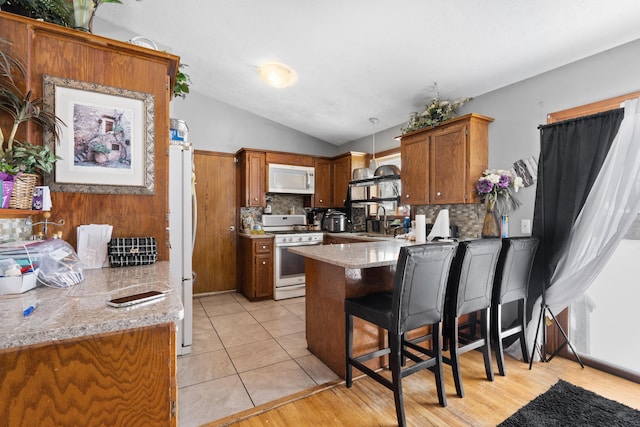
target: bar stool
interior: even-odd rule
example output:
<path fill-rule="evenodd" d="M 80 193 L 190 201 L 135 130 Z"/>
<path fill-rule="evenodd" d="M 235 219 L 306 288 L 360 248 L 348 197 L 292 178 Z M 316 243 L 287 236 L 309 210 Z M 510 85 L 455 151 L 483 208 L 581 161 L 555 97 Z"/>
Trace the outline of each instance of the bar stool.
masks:
<path fill-rule="evenodd" d="M 394 278 L 393 291 L 374 293 L 359 297 L 345 299 L 346 333 L 346 388 L 352 387 L 352 367 L 355 367 L 389 389 L 393 391 L 398 422 L 401 427 L 406 425 L 401 379 L 422 369 L 429 368 L 434 371 L 439 403 L 446 407 L 446 397 L 444 389 L 442 359 L 442 324 L 447 280 L 455 250 L 455 243 L 438 243 L 401 247 Z M 387 331 L 389 347 L 353 357 L 353 319 L 354 315 Z M 418 355 L 405 350 L 405 332 L 431 324 L 431 349 L 418 349 L 422 354 Z M 363 363 L 389 354 L 389 367 L 392 379 L 388 379 Z M 404 357 L 411 359 L 415 364 L 402 368 Z"/>
<path fill-rule="evenodd" d="M 526 340 L 526 306 L 529 281 L 532 267 L 539 242 L 538 237 L 515 237 L 503 239 L 501 252 L 497 264 L 492 296 L 491 313 L 491 327 L 493 338 L 494 351 L 496 356 L 499 374 L 505 377 L 505 371 L 503 351 L 503 339 L 517 335 L 520 341 L 523 358 L 525 363 L 529 363 L 529 353 Z M 516 325 L 506 330 L 502 330 L 502 304 L 518 301 L 518 314 Z"/>
<path fill-rule="evenodd" d="M 461 375 L 459 356 L 471 350 L 482 349 L 487 379 L 493 381 L 493 373 L 491 363 L 490 311 L 492 290 L 496 266 L 501 246 L 501 239 L 481 239 L 459 243 L 449 277 L 445 307 L 445 333 L 448 346 L 450 350 L 450 358 L 443 358 L 444 362 L 452 366 L 457 395 L 462 398 L 464 394 Z M 479 337 L 475 335 L 476 318 L 474 314 L 481 311 L 480 322 L 481 326 Z M 471 314 L 472 321 L 460 324 L 459 318 L 466 314 Z M 468 333 L 462 332 L 468 329 Z"/>

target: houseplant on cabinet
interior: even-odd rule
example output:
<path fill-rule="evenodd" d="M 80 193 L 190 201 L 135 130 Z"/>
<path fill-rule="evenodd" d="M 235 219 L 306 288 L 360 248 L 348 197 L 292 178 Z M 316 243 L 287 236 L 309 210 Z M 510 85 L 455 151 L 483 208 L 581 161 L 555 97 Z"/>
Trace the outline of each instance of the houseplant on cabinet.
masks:
<path fill-rule="evenodd" d="M 33 193 L 39 174 L 47 174 L 52 172 L 54 163 L 59 158 L 49 148 L 42 145 L 33 144 L 28 141 L 19 141 L 15 139 L 21 124 L 30 122 L 53 133 L 57 140 L 60 128 L 64 123 L 51 112 L 44 111 L 42 98 L 33 97 L 32 90 L 22 89 L 25 85 L 25 71 L 21 62 L 11 54 L 8 48 L 9 42 L 0 38 L 0 115 L 4 123 L 10 123 L 7 133 L 0 125 L 0 161 L 3 165 L 3 172 L 12 171 L 14 184 L 9 207 L 20 209 L 31 209 L 31 201 Z"/>
<path fill-rule="evenodd" d="M 44 21 L 67 27 L 71 27 L 83 31 L 92 32 L 92 22 L 98 7 L 103 3 L 116 3 L 121 4 L 122 0 L 15 0 L 0 0 L 0 8 L 4 11 L 36 19 L 40 19 Z"/>

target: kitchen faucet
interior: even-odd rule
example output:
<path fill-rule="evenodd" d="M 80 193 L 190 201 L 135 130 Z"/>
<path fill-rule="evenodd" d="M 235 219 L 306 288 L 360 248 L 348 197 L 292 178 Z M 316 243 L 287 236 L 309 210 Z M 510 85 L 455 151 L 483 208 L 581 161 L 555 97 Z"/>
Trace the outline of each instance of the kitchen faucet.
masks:
<path fill-rule="evenodd" d="M 382 205 L 378 205 L 378 207 L 376 213 L 376 218 L 379 222 L 380 218 L 379 212 L 381 208 L 383 211 L 383 221 L 382 225 L 383 229 L 383 233 L 386 234 L 387 230 L 387 216 L 385 207 Z"/>

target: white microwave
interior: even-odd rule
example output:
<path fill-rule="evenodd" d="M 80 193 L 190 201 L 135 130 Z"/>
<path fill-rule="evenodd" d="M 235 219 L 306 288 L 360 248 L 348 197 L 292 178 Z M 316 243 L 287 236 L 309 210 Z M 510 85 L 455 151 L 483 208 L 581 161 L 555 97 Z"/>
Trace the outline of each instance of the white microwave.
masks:
<path fill-rule="evenodd" d="M 295 166 L 291 165 L 273 164 L 268 164 L 268 187 L 267 192 L 272 193 L 314 194 L 315 176 L 315 171 L 314 167 Z"/>

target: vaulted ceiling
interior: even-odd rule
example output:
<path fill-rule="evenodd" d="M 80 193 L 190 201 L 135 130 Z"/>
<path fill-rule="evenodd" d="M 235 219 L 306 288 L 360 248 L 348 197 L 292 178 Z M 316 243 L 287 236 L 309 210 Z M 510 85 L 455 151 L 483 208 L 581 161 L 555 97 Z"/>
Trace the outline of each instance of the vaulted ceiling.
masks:
<path fill-rule="evenodd" d="M 339 146 L 370 134 L 372 129 L 369 117 L 379 117 L 378 130 L 385 129 L 406 121 L 411 112 L 421 110 L 434 95 L 433 83 L 437 81 L 441 98 L 475 97 L 583 58 L 640 38 L 640 1 L 634 0 L 327 0 L 320 1 L 289 0 L 123 0 L 123 5 L 103 3 L 97 14 L 99 18 L 156 41 L 159 45 L 180 56 L 192 81 L 192 90 Z M 294 68 L 300 77 L 297 85 L 284 89 L 269 88 L 258 78 L 257 67 L 268 61 L 282 62 Z"/>

